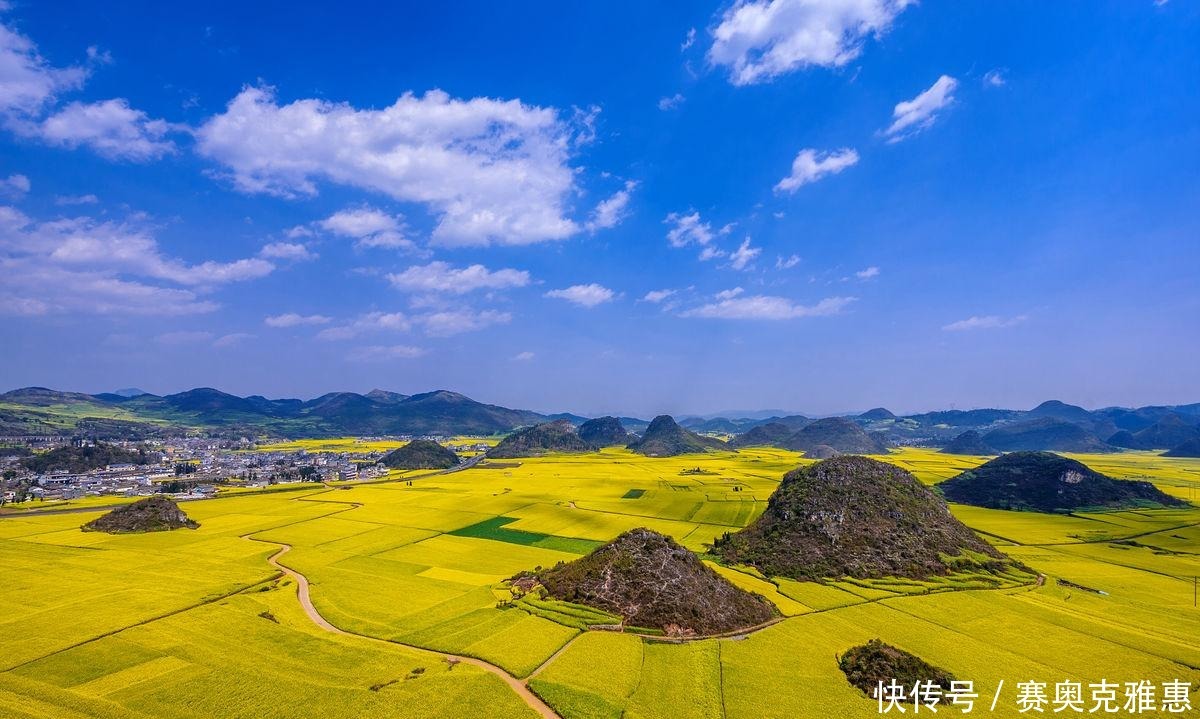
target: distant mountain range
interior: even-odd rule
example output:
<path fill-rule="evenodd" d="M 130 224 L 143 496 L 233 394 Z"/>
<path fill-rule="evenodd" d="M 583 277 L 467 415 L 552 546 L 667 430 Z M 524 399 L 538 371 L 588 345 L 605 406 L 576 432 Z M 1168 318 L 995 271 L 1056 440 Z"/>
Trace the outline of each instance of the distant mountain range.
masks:
<path fill-rule="evenodd" d="M 0 436 L 81 434 L 101 438 L 143 438 L 191 431 L 227 436 L 323 437 L 357 435 L 416 435 L 495 434 L 554 420 L 566 420 L 578 426 L 589 418 L 571 413 L 548 414 L 487 404 L 445 389 L 411 395 L 377 389 L 367 393 L 335 392 L 312 399 L 270 399 L 257 395 L 241 397 L 210 388 L 199 388 L 160 397 L 133 388 L 93 395 L 32 387 L 0 394 Z M 1114 451 L 1120 448 L 1167 449 L 1200 439 L 1200 404 L 1090 410 L 1051 399 L 1028 411 L 1003 409 L 946 410 L 898 417 L 883 407 L 840 419 L 842 433 L 863 431 L 874 444 L 942 447 L 967 430 L 976 431 L 985 445 L 999 450 Z M 765 429 L 748 439 L 755 444 L 769 444 L 773 438 L 814 425 L 814 420 L 804 416 L 751 413 L 758 416 L 687 418 L 678 424 L 689 432 L 740 435 L 760 426 Z M 651 424 L 646 419 L 619 417 L 625 428 L 640 435 Z M 834 423 L 820 420 L 818 428 Z"/>

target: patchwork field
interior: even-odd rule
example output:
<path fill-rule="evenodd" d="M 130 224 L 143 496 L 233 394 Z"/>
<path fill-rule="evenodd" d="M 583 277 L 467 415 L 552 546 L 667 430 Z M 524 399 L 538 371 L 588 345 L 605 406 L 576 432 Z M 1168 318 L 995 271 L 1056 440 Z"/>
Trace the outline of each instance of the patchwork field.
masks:
<path fill-rule="evenodd" d="M 951 506 L 953 513 L 1003 550 L 1046 577 L 1035 584 L 958 575 L 927 582 L 887 580 L 804 583 L 763 577 L 748 568 L 718 567 L 721 574 L 777 604 L 784 621 L 745 636 L 676 643 L 586 628 L 607 618 L 575 605 L 549 601 L 512 601 L 497 585 L 519 571 L 575 558 L 630 528 L 648 526 L 695 550 L 756 518 L 784 472 L 804 462 L 796 453 L 766 449 L 655 460 L 612 448 L 599 453 L 491 463 L 453 474 L 429 474 L 387 482 L 184 503 L 200 530 L 124 536 L 83 533 L 77 528 L 99 512 L 11 516 L 0 519 L 0 717 L 533 717 L 539 714 L 509 683 L 526 684 L 559 715 L 571 719 L 654 717 L 784 718 L 877 715 L 877 704 L 844 681 L 835 658 L 853 645 L 878 637 L 976 684 L 982 714 L 1003 680 L 994 715 L 1017 716 L 1016 682 L 1101 681 L 1200 681 L 1200 610 L 1193 605 L 1194 578 L 1200 574 L 1200 508 L 1050 515 Z M 1129 453 L 1077 458 L 1112 476 L 1146 479 L 1184 499 L 1200 495 L 1200 461 Z M 984 460 L 908 448 L 885 457 L 932 485 Z M 342 634 L 325 631 L 302 610 L 296 583 L 267 562 L 284 544 L 292 548 L 277 561 L 307 578 L 312 606 Z M 484 660 L 483 668 L 435 653 Z M 316 451 L 353 451 L 338 442 Z"/>

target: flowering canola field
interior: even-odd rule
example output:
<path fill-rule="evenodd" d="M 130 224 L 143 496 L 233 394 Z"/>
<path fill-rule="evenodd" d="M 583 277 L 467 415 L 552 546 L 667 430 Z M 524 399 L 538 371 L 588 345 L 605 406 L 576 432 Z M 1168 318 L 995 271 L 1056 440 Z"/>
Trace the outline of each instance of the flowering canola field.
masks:
<path fill-rule="evenodd" d="M 583 608 L 554 602 L 511 602 L 499 583 L 519 571 L 573 559 L 626 530 L 642 526 L 664 532 L 694 551 L 757 518 L 784 472 L 806 461 L 793 452 L 767 449 L 647 459 L 621 449 L 484 464 L 465 471 L 395 482 L 188 502 L 182 507 L 202 525 L 195 531 L 113 536 L 78 531 L 100 511 L 0 518 L 0 717 L 536 717 L 535 711 L 498 675 L 424 650 L 482 659 L 526 684 L 558 714 L 571 719 L 655 717 L 769 718 L 878 716 L 878 705 L 844 680 L 835 658 L 851 646 L 878 637 L 976 684 L 976 714 L 1018 716 L 1015 685 L 1028 680 L 1098 682 L 1200 680 L 1200 611 L 1193 606 L 1193 577 L 1200 575 L 1200 508 L 1044 516 L 951 505 L 952 512 L 982 535 L 1047 578 L 1040 583 L 984 583 L 963 575 L 926 582 L 899 581 L 803 583 L 761 576 L 745 567 L 718 567 L 733 582 L 774 602 L 786 619 L 750 635 L 675 644 L 654 638 L 587 629 L 599 616 Z M 1185 500 L 1200 493 L 1200 461 L 1127 453 L 1081 459 L 1114 476 L 1147 479 Z M 984 460 L 908 448 L 885 456 L 932 485 Z M 307 577 L 312 605 L 329 623 L 355 636 L 325 632 L 301 611 L 294 582 L 266 562 L 283 544 L 293 547 L 279 562 Z"/>

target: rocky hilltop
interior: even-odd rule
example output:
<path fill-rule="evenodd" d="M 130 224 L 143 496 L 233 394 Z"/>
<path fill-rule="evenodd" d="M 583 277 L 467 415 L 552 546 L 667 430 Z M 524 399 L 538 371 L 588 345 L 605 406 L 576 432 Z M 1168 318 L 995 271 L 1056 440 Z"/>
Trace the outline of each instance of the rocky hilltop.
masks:
<path fill-rule="evenodd" d="M 171 498 L 158 495 L 121 506 L 82 526 L 82 531 L 98 531 L 116 534 L 166 531 L 183 528 L 192 529 L 198 528 L 199 524 L 188 517 Z"/>
<path fill-rule="evenodd" d="M 410 470 L 423 469 L 447 469 L 457 466 L 460 458 L 452 451 L 437 442 L 431 440 L 415 439 L 405 445 L 390 452 L 382 458 L 381 462 L 391 468 Z"/>
<path fill-rule="evenodd" d="M 729 562 L 752 565 L 767 575 L 806 580 L 846 577 L 871 578 L 890 576 L 924 578 L 958 569 L 1002 570 L 1011 562 L 950 514 L 944 501 L 905 470 L 866 457 L 841 456 L 794 470 L 785 475 L 763 514 L 747 528 L 720 538 L 711 551 Z"/>
<path fill-rule="evenodd" d="M 951 442 L 941 449 L 941 453 L 960 455 L 983 456 L 992 456 L 998 454 L 996 450 L 986 444 L 979 433 L 974 430 L 968 430 L 955 437 Z"/>
<path fill-rule="evenodd" d="M 676 456 L 681 454 L 706 452 L 716 449 L 726 449 L 727 445 L 720 440 L 700 435 L 680 427 L 670 415 L 660 415 L 652 421 L 640 439 L 627 445 L 630 450 L 649 456 L 660 457 Z"/>
<path fill-rule="evenodd" d="M 498 445 L 487 452 L 489 458 L 512 458 L 533 457 L 555 452 L 587 452 L 595 449 L 582 439 L 571 422 L 563 419 L 536 425 L 516 432 L 503 439 Z"/>
<path fill-rule="evenodd" d="M 631 626 L 660 629 L 674 635 L 704 635 L 726 632 L 762 624 L 777 615 L 774 606 L 761 597 L 738 588 L 701 561 L 694 553 L 661 534 L 644 527 L 626 532 L 583 558 L 535 573 L 536 578 L 551 597 L 597 608 L 620 616 Z"/>
<path fill-rule="evenodd" d="M 1178 506 L 1185 503 L 1160 491 L 1149 482 L 1118 480 L 1094 471 L 1082 463 L 1050 452 L 1014 452 L 999 457 L 971 470 L 966 471 L 938 485 L 945 497 L 951 501 L 989 508 L 1055 512 L 1097 507 Z"/>
<path fill-rule="evenodd" d="M 622 445 L 628 444 L 633 438 L 622 424 L 618 417 L 606 416 L 586 421 L 578 427 L 579 437 L 593 447 L 602 447 Z"/>
<path fill-rule="evenodd" d="M 807 452 L 823 445 L 843 454 L 887 454 L 887 447 L 852 420 L 840 417 L 832 417 L 815 421 L 799 430 L 782 443 L 783 448 Z"/>
<path fill-rule="evenodd" d="M 769 446 L 779 446 L 795 433 L 795 429 L 776 421 L 756 426 L 744 433 L 735 437 L 729 441 L 728 445 L 735 448 Z"/>

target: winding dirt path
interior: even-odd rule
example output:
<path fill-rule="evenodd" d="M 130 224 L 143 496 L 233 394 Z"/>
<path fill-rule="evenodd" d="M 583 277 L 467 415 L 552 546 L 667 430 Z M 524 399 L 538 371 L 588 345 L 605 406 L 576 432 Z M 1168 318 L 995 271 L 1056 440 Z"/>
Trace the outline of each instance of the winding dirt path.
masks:
<path fill-rule="evenodd" d="M 311 600 L 308 580 L 304 575 L 282 564 L 278 560 L 291 549 L 291 545 L 250 537 L 247 537 L 251 540 L 279 546 L 279 550 L 267 559 L 268 563 L 281 571 L 296 582 L 298 600 L 305 613 L 313 623 L 328 632 L 348 636 L 363 638 L 386 644 L 402 646 L 411 650 L 447 661 L 455 664 L 460 663 L 475 666 L 500 678 L 530 707 L 545 719 L 560 719 L 559 715 L 531 691 L 526 683 L 499 667 L 490 663 L 476 658 L 445 653 L 348 631 L 338 628 L 323 617 L 314 606 Z"/>

